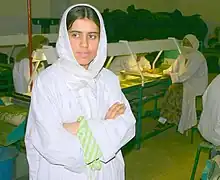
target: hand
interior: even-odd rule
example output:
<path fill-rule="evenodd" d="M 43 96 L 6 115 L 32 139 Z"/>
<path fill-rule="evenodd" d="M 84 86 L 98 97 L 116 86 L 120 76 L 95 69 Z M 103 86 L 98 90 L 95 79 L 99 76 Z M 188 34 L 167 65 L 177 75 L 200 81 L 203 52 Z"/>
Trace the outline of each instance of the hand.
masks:
<path fill-rule="evenodd" d="M 74 135 L 76 135 L 79 128 L 80 123 L 78 122 L 74 122 L 72 123 L 64 123 L 63 126 L 68 132 Z"/>
<path fill-rule="evenodd" d="M 168 71 L 170 72 L 166 72 L 168 73 L 165 75 L 170 76 L 171 76 L 171 73 L 173 72 Z"/>
<path fill-rule="evenodd" d="M 146 69 L 145 72 L 147 72 L 151 74 L 158 74 L 162 73 L 162 70 L 160 68 L 156 68 L 154 69 Z"/>
<path fill-rule="evenodd" d="M 126 108 L 124 104 L 122 103 L 116 103 L 114 104 L 109 108 L 107 113 L 105 117 L 105 119 L 114 119 L 120 115 L 124 114 Z"/>
<path fill-rule="evenodd" d="M 153 73 L 153 69 L 145 69 L 142 71 L 149 73 Z"/>
<path fill-rule="evenodd" d="M 171 72 L 171 71 L 164 70 L 163 73 L 164 76 L 170 76 Z"/>

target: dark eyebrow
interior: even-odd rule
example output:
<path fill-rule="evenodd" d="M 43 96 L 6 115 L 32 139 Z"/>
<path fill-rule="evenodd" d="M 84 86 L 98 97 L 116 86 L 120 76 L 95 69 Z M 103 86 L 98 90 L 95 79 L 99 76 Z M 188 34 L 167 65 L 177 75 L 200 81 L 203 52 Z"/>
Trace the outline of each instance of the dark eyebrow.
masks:
<path fill-rule="evenodd" d="M 89 32 L 89 34 L 99 34 L 99 32 Z"/>
<path fill-rule="evenodd" d="M 82 33 L 82 32 L 74 30 L 71 30 L 67 32 L 71 33 Z"/>
<path fill-rule="evenodd" d="M 74 30 L 70 30 L 72 31 L 69 31 L 69 33 L 83 33 L 80 31 Z M 97 32 L 87 32 L 90 34 L 99 34 L 99 32 L 95 31 Z"/>

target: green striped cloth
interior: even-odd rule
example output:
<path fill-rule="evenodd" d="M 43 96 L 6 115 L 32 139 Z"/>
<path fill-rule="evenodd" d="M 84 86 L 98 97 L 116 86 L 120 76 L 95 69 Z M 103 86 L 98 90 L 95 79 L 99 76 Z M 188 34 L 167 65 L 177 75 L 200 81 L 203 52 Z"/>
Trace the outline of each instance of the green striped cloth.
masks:
<path fill-rule="evenodd" d="M 81 123 L 77 132 L 77 136 L 79 139 L 83 149 L 84 156 L 84 160 L 87 165 L 93 170 L 100 170 L 102 166 L 102 164 L 99 158 L 102 156 L 102 153 L 100 149 L 98 144 L 96 142 L 88 125 L 88 122 L 84 119 L 85 118 L 81 116 L 76 120 Z"/>

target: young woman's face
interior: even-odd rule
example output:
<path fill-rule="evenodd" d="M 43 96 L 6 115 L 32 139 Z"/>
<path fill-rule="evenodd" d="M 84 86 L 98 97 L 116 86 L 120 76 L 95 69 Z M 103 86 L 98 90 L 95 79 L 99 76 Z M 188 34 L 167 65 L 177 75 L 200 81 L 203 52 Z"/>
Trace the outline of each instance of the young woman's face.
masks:
<path fill-rule="evenodd" d="M 68 30 L 69 38 L 71 46 L 74 56 L 79 64 L 85 68 L 86 69 L 88 69 L 88 67 L 92 60 L 96 57 L 99 43 L 99 37 L 100 31 L 99 33 L 99 28 L 93 21 L 86 18 L 84 19 L 78 19 L 73 23 L 71 28 Z"/>

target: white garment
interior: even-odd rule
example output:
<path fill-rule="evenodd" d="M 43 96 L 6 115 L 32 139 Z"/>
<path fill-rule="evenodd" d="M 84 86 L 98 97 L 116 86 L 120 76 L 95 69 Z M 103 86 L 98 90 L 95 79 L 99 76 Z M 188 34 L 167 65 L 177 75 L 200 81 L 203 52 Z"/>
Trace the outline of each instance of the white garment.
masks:
<path fill-rule="evenodd" d="M 108 70 L 102 68 L 106 57 L 107 41 L 103 21 L 99 12 L 93 6 L 82 4 L 78 5 L 88 6 L 94 9 L 98 14 L 100 21 L 100 42 L 98 51 L 96 57 L 87 71 L 81 67 L 73 57 L 68 38 L 67 30 L 65 30 L 66 15 L 74 6 L 67 9 L 64 14 L 61 23 L 57 48 L 60 60 L 48 68 L 40 74 L 34 84 L 31 105 L 28 118 L 25 139 L 29 169 L 30 180 L 89 180 L 92 178 L 98 180 L 124 180 L 124 161 L 120 149 L 135 136 L 135 119 L 130 108 L 129 104 L 121 90 L 117 76 Z M 83 157 L 83 151 L 78 138 L 66 131 L 63 127 L 63 123 L 68 123 L 75 122 L 79 116 L 83 116 L 88 120 L 88 124 L 98 145 L 99 145 L 103 155 L 101 159 L 103 166 L 100 171 L 91 171 L 85 164 Z M 126 109 L 125 113 L 114 120 L 105 120 L 105 115 L 110 107 L 117 102 L 125 103 Z"/>
<path fill-rule="evenodd" d="M 114 58 L 109 68 L 109 69 L 117 75 L 119 75 L 122 70 L 128 71 L 139 72 L 137 64 L 136 59 L 134 59 L 132 55 L 128 55 L 130 56 L 118 56 Z M 140 59 L 140 61 L 138 63 L 139 66 L 141 71 L 143 71 L 143 69 L 151 69 L 151 66 L 149 61 L 143 56 Z M 135 54 L 135 58 L 137 58 L 136 56 Z"/>
<path fill-rule="evenodd" d="M 196 51 L 188 54 L 180 55 L 175 62 L 172 67 L 172 71 L 170 74 L 172 81 L 172 83 L 183 83 L 183 96 L 182 109 L 182 113 L 178 127 L 178 132 L 182 133 L 197 124 L 196 107 L 195 100 L 196 96 L 202 95 L 204 92 L 207 86 L 208 82 L 208 70 L 206 60 L 202 54 L 198 51 Z"/>
<path fill-rule="evenodd" d="M 20 93 L 27 93 L 28 91 L 28 84 L 30 77 L 29 58 L 25 58 L 18 62 L 16 62 L 14 63 L 13 72 L 13 77 L 15 92 Z"/>
<path fill-rule="evenodd" d="M 30 79 L 30 69 L 29 60 L 30 59 L 26 58 L 18 62 L 16 62 L 14 63 L 13 72 L 13 80 L 14 84 L 15 92 L 23 94 L 28 93 L 28 87 Z M 37 75 L 44 69 L 44 65 L 42 64 L 41 68 L 38 68 L 36 74 L 34 75 L 33 80 L 36 79 Z M 32 68 L 34 69 L 34 65 Z"/>
<path fill-rule="evenodd" d="M 202 136 L 208 141 L 217 146 L 219 146 L 220 144 L 220 98 L 219 94 L 220 80 L 220 75 L 218 75 L 211 83 L 208 87 L 203 96 L 203 109 L 199 123 L 198 128 Z"/>

